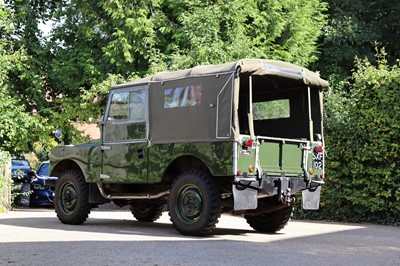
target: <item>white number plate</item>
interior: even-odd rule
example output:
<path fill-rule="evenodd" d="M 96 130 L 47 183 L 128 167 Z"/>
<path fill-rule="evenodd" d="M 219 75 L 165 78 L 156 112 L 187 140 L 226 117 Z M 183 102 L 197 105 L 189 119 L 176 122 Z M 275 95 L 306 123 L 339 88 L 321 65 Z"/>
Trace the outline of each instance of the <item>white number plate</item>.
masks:
<path fill-rule="evenodd" d="M 321 152 L 319 153 L 313 153 L 313 168 L 316 169 L 323 169 L 323 153 Z"/>

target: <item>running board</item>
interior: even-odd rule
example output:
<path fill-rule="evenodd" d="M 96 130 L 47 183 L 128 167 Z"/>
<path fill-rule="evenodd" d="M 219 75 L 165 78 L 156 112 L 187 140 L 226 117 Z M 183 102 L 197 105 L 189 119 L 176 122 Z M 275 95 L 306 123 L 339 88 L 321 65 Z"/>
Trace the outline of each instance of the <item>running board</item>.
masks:
<path fill-rule="evenodd" d="M 99 183 L 97 183 L 97 188 L 98 186 L 99 191 L 103 198 L 110 200 L 124 199 L 129 200 L 144 199 L 149 200 L 153 199 L 157 199 L 161 198 L 170 194 L 170 192 L 168 191 L 164 191 L 157 194 L 137 195 L 139 194 L 124 194 L 116 195 L 106 194 L 103 189 Z"/>

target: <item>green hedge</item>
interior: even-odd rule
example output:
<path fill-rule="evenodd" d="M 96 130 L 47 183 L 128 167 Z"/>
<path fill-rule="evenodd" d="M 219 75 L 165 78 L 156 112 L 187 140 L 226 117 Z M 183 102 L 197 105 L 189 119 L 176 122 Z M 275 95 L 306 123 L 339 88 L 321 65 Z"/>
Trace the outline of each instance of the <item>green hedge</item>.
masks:
<path fill-rule="evenodd" d="M 305 211 L 296 211 L 296 217 L 330 219 L 334 220 L 358 222 L 369 222 L 387 224 L 400 224 L 400 84 L 400 70 L 398 66 L 388 67 L 385 60 L 380 60 L 378 66 L 373 66 L 367 61 L 358 61 L 356 68 L 349 80 L 341 83 L 325 94 L 325 133 L 327 157 L 326 162 L 326 184 L 323 188 L 320 211 L 315 212 Z"/>

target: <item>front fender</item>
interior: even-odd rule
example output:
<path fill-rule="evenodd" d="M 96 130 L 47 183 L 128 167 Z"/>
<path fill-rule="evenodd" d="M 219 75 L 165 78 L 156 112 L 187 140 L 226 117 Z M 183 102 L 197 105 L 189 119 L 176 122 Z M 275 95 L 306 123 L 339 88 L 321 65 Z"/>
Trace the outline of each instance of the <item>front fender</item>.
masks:
<path fill-rule="evenodd" d="M 51 176 L 59 176 L 63 172 L 67 170 L 76 169 L 80 170 L 85 178 L 85 181 L 89 183 L 91 182 L 95 182 L 100 179 L 101 163 L 101 145 L 96 143 L 90 143 L 88 144 L 72 145 L 55 147 L 50 155 L 50 170 Z"/>

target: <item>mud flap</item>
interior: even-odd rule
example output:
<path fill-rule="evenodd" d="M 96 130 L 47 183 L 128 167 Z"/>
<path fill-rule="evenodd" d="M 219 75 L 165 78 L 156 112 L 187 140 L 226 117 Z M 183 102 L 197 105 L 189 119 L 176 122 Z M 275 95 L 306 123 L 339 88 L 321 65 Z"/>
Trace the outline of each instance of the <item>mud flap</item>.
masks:
<path fill-rule="evenodd" d="M 257 207 L 257 190 L 249 188 L 241 187 L 242 186 L 233 185 L 232 189 L 234 197 L 234 210 L 241 210 L 256 209 Z"/>
<path fill-rule="evenodd" d="M 318 210 L 319 208 L 320 198 L 321 186 L 316 186 L 318 187 L 315 187 L 308 189 L 302 191 L 302 208 L 306 210 Z"/>

